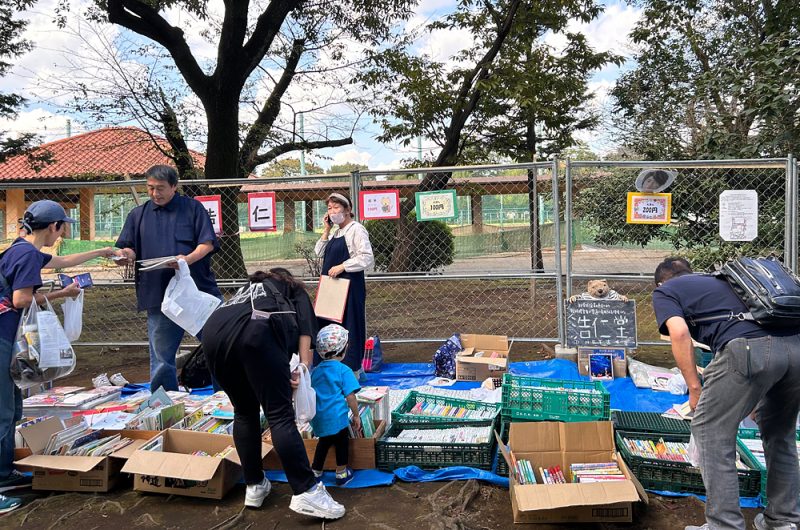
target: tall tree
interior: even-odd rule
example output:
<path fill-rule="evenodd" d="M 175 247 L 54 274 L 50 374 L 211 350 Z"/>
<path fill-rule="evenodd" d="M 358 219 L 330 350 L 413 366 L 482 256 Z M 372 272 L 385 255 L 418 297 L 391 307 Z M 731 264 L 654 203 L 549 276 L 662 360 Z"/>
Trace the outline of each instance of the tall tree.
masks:
<path fill-rule="evenodd" d="M 260 172 L 260 176 L 267 178 L 297 176 L 301 175 L 301 164 L 299 159 L 295 158 L 286 158 L 279 160 L 275 160 L 266 165 Z M 323 168 L 312 161 L 306 161 L 305 166 L 306 174 L 313 175 L 323 174 L 325 172 Z"/>
<path fill-rule="evenodd" d="M 340 58 L 345 52 L 345 41 L 372 46 L 389 35 L 393 21 L 409 15 L 410 0 L 371 0 L 320 2 L 304 2 L 300 0 L 225 0 L 222 20 L 215 22 L 209 14 L 207 2 L 202 0 L 170 0 L 166 2 L 153 2 L 149 0 L 97 0 L 95 14 L 151 40 L 165 49 L 182 80 L 197 99 L 204 112 L 207 137 L 205 177 L 211 179 L 244 178 L 257 166 L 291 151 L 339 146 L 352 143 L 352 137 L 327 138 L 312 140 L 301 134 L 292 123 L 288 131 L 277 126 L 283 99 L 301 69 L 324 53 Z M 225 278 L 240 277 L 246 274 L 238 238 L 237 189 L 233 187 L 221 188 L 223 196 L 223 233 L 218 273 Z M 217 52 L 214 64 L 206 65 L 194 55 L 183 29 L 171 22 L 167 9 L 178 9 L 188 13 L 188 17 L 210 25 L 205 37 L 212 40 Z M 276 65 L 263 63 L 266 59 L 281 60 L 266 97 L 249 99 L 254 79 L 270 76 Z M 163 127 L 173 148 L 185 145 L 180 126 Z M 245 104 L 254 110 L 254 118 L 243 123 L 241 110 Z M 170 122 L 171 118 L 168 108 L 163 121 Z"/>

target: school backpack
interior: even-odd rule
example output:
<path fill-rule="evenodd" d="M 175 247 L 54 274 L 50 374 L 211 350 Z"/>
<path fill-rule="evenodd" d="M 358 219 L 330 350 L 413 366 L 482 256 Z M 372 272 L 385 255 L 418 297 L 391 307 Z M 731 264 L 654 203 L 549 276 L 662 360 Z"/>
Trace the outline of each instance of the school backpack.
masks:
<path fill-rule="evenodd" d="M 759 258 L 740 257 L 729 261 L 715 274 L 728 281 L 734 291 L 748 308 L 750 312 L 737 314 L 732 313 L 715 315 L 693 319 L 695 323 L 731 320 L 752 320 L 765 327 L 778 328 L 797 327 L 800 323 L 800 280 L 775 257 Z"/>
<path fill-rule="evenodd" d="M 180 372 L 179 379 L 180 384 L 186 388 L 193 389 L 206 387 L 212 384 L 211 374 L 208 367 L 206 358 L 201 345 L 197 345 L 192 351 Z"/>
<path fill-rule="evenodd" d="M 455 378 L 455 360 L 457 355 L 462 349 L 459 334 L 454 334 L 441 345 L 436 351 L 433 356 L 434 372 L 436 377 L 443 377 L 451 379 Z"/>

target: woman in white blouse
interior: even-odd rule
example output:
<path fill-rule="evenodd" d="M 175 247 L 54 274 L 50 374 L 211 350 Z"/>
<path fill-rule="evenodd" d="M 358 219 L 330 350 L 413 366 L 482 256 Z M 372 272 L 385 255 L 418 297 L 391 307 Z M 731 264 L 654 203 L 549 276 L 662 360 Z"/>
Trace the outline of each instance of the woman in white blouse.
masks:
<path fill-rule="evenodd" d="M 366 313 L 365 309 L 366 295 L 364 271 L 374 266 L 374 258 L 368 232 L 364 226 L 355 221 L 350 200 L 342 194 L 332 193 L 327 200 L 327 213 L 324 217 L 324 228 L 322 236 L 315 246 L 315 250 L 318 256 L 323 257 L 322 274 L 337 278 L 349 278 L 350 283 L 344 317 L 342 324 L 348 331 L 350 340 L 343 362 L 354 371 L 360 370 L 366 339 Z M 320 328 L 331 322 L 320 318 Z M 330 234 L 333 225 L 338 225 L 333 235 Z"/>

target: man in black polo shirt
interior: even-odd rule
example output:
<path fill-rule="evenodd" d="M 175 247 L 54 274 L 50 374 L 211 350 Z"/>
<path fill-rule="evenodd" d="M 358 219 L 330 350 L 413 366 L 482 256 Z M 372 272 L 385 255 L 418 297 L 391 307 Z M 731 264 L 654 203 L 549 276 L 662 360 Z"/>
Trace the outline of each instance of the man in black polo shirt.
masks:
<path fill-rule="evenodd" d="M 158 165 L 150 168 L 146 173 L 148 194 L 151 200 L 135 208 L 129 213 L 116 244 L 126 258 L 125 263 L 144 259 L 174 256 L 186 260 L 198 289 L 218 297 L 222 297 L 210 266 L 210 256 L 219 246 L 209 215 L 200 202 L 176 193 L 178 178 L 174 169 L 168 166 Z M 176 355 L 185 331 L 161 312 L 161 306 L 168 283 L 175 276 L 172 269 L 160 269 L 144 272 L 138 271 L 138 264 L 135 279 L 138 311 L 146 310 L 150 355 L 150 367 L 151 391 L 163 386 L 165 390 L 178 390 Z"/>
<path fill-rule="evenodd" d="M 739 505 L 738 482 L 735 465 L 737 429 L 741 421 L 755 409 L 765 449 L 768 473 L 767 491 L 768 508 L 754 520 L 757 529 L 794 530 L 800 516 L 798 509 L 798 463 L 795 436 L 797 418 L 800 411 L 800 335 L 797 330 L 768 330 L 752 321 L 734 319 L 693 324 L 693 320 L 725 313 L 747 313 L 748 309 L 725 280 L 709 275 L 693 274 L 687 260 L 671 258 L 661 263 L 655 271 L 656 288 L 653 294 L 653 306 L 661 333 L 670 335 L 673 354 L 689 388 L 690 404 L 695 411 L 691 428 L 700 453 L 701 470 L 707 494 L 705 511 L 706 523 L 701 526 L 687 526 L 686 529 L 745 529 L 744 520 Z M 705 370 L 702 388 L 695 365 L 692 338 L 711 347 L 716 356 Z"/>

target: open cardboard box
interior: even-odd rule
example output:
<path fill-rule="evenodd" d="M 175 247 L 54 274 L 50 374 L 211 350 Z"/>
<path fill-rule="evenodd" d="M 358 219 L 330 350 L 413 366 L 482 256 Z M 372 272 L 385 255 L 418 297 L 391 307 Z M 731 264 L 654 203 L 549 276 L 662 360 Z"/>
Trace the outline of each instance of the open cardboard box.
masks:
<path fill-rule="evenodd" d="M 375 441 L 384 435 L 386 425 L 383 420 L 374 420 L 375 430 L 374 436 L 370 438 L 350 438 L 349 443 L 349 452 L 348 465 L 355 470 L 376 468 Z M 283 469 L 277 453 L 273 451 L 264 459 L 264 469 L 272 470 L 277 469 Z M 302 440 L 310 463 L 313 461 L 318 442 L 318 438 Z M 324 466 L 324 470 L 336 470 L 335 448 L 331 447 L 327 455 Z M 267 431 L 262 438 L 263 442 L 271 444 L 271 439 Z"/>
<path fill-rule="evenodd" d="M 120 471 L 126 459 L 154 435 L 152 431 L 125 430 L 121 431 L 101 431 L 104 437 L 119 434 L 124 438 L 133 438 L 133 443 L 107 456 L 99 457 L 42 455 L 51 435 L 65 428 L 60 419 L 53 417 L 19 431 L 28 447 L 24 448 L 32 454 L 16 462 L 19 467 L 33 471 L 32 489 L 39 490 L 80 492 L 106 492 L 113 488 L 120 479 Z"/>
<path fill-rule="evenodd" d="M 507 336 L 470 334 L 461 334 L 460 338 L 463 350 L 456 356 L 456 379 L 464 381 L 483 381 L 488 378 L 502 377 L 503 373 L 507 372 L 510 346 Z M 488 356 L 493 352 L 497 352 L 499 357 L 492 358 Z M 484 352 L 485 356 L 474 356 L 478 352 Z"/>
<path fill-rule="evenodd" d="M 137 450 L 133 453 L 122 468 L 123 472 L 134 474 L 134 490 L 215 499 L 220 500 L 242 478 L 242 471 L 238 455 L 235 450 L 223 458 L 191 454 L 197 451 L 204 451 L 210 454 L 218 453 L 235 444 L 231 436 L 183 430 L 167 429 L 157 435 L 163 437 L 163 451 Z M 272 446 L 262 443 L 262 458 L 271 452 Z"/>
<path fill-rule="evenodd" d="M 615 452 L 612 422 L 580 422 L 572 423 L 550 422 L 528 422 L 510 424 L 509 444 L 517 460 L 526 459 L 532 463 L 538 484 L 521 485 L 517 482 L 507 447 L 498 439 L 500 449 L 509 466 L 510 496 L 515 523 L 576 523 L 599 522 L 632 522 L 632 504 L 638 501 L 649 502 L 642 486 Z M 560 466 L 566 476 L 572 463 L 595 463 L 616 461 L 628 480 L 612 482 L 552 484 L 543 484 L 538 468 Z"/>

